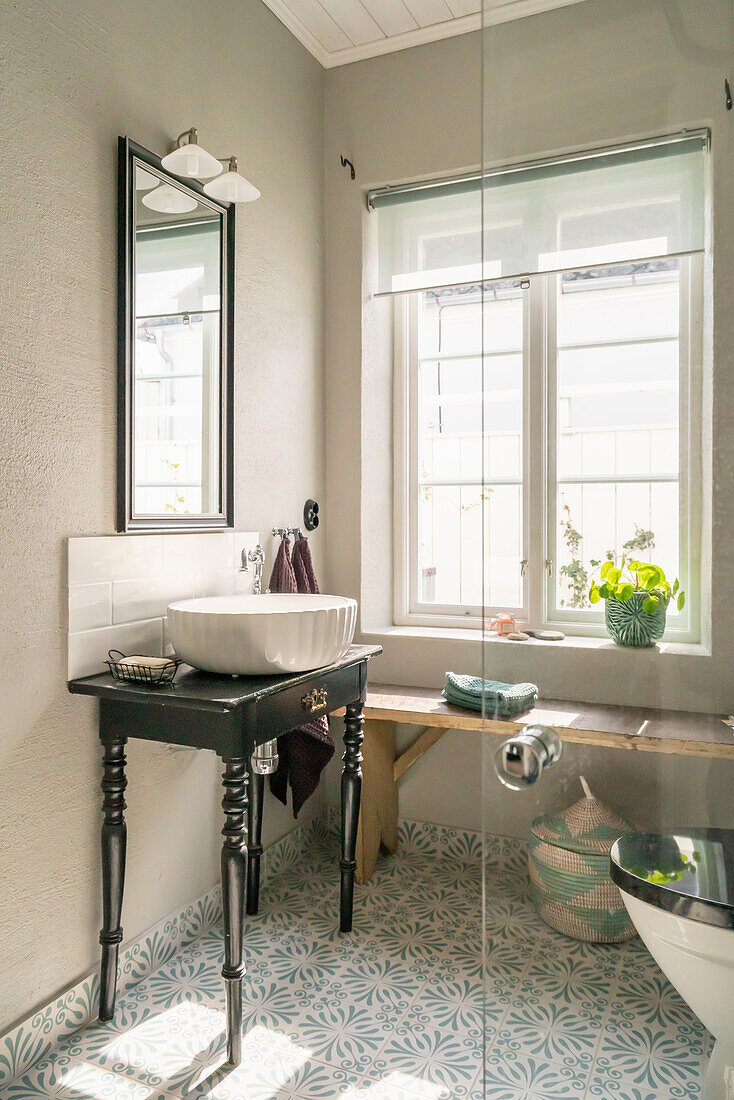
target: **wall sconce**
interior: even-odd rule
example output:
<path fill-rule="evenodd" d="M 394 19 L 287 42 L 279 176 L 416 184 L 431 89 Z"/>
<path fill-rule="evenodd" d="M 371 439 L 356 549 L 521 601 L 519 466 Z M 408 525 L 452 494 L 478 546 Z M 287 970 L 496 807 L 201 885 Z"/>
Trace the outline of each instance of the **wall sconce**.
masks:
<path fill-rule="evenodd" d="M 158 212 L 173 214 L 180 214 L 195 210 L 198 205 L 196 199 L 168 183 L 162 183 L 152 190 L 148 190 L 142 197 L 142 203 L 147 207 Z"/>
<path fill-rule="evenodd" d="M 210 180 L 202 188 L 209 196 L 220 201 L 233 202 L 245 202 L 254 201 L 260 197 L 261 193 L 254 185 L 238 172 L 237 159 L 233 156 L 225 158 L 215 158 L 198 144 L 198 130 L 194 126 L 178 136 L 170 152 L 162 158 L 161 164 L 168 171 L 181 177 L 204 179 Z M 229 169 L 223 171 L 225 161 Z"/>

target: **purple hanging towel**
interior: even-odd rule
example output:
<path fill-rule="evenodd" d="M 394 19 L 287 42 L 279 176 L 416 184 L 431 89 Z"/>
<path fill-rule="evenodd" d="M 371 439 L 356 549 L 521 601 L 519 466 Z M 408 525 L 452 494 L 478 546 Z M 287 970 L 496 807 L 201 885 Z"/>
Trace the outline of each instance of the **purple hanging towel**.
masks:
<path fill-rule="evenodd" d="M 294 544 L 292 556 L 292 564 L 299 593 L 319 593 L 319 587 L 316 579 L 308 541 L 305 537 L 301 536 Z"/>
<path fill-rule="evenodd" d="M 287 801 L 287 789 L 290 784 L 294 818 L 296 818 L 306 800 L 315 792 L 324 769 L 334 754 L 335 747 L 329 732 L 328 720 L 325 716 L 314 720 L 297 729 L 280 736 L 278 740 L 279 763 L 276 771 L 270 778 L 271 791 L 285 805 Z M 307 539 L 302 537 L 296 541 L 291 558 L 288 539 L 282 540 L 271 575 L 270 588 L 273 592 L 297 592 L 306 594 L 319 592 Z"/>
<path fill-rule="evenodd" d="M 298 591 L 290 553 L 290 544 L 288 538 L 283 538 L 277 552 L 269 582 L 269 591 L 276 593 L 294 593 Z"/>

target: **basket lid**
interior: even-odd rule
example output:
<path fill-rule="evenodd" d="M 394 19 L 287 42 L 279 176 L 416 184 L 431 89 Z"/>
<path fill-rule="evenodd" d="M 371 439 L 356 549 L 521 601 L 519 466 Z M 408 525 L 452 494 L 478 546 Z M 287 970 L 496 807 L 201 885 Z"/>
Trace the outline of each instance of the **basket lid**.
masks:
<path fill-rule="evenodd" d="M 635 831 L 635 825 L 615 813 L 593 796 L 584 781 L 585 796 L 561 813 L 553 815 L 542 815 L 533 821 L 531 828 L 535 837 L 554 846 L 575 852 L 608 855 L 614 843 L 621 835 Z"/>

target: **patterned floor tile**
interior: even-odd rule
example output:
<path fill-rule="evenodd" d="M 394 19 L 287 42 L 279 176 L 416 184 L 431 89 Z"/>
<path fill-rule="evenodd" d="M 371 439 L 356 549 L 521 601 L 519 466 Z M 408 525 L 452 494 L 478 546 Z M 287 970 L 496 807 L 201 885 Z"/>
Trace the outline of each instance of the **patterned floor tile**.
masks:
<path fill-rule="evenodd" d="M 501 1050 L 491 1047 L 483 1072 L 483 1086 L 487 1096 L 495 1100 L 505 1100 L 506 1094 L 510 1100 L 515 1100 L 512 1089 L 523 1098 L 537 1095 L 546 1100 L 570 1100 L 575 1097 L 582 1098 L 589 1080 L 589 1072 L 553 1063 L 541 1058 L 505 1049 Z"/>
<path fill-rule="evenodd" d="M 426 984 L 434 969 L 414 962 L 401 963 L 383 955 L 379 948 L 371 946 L 365 948 L 351 959 L 342 963 L 327 988 L 334 998 L 342 996 L 357 1004 L 370 1009 L 380 1009 L 389 1013 L 397 1020 L 409 1007 Z"/>
<path fill-rule="evenodd" d="M 679 1083 L 655 1086 L 622 1075 L 614 1070 L 606 1071 L 597 1067 L 592 1074 L 586 1096 L 586 1100 L 697 1100 L 701 1095 L 701 1076 L 686 1077 Z"/>
<path fill-rule="evenodd" d="M 309 1050 L 263 1028 L 258 1028 L 249 1033 L 244 1042 L 242 1063 L 236 1069 L 224 1063 L 210 1068 L 188 1089 L 180 1093 L 186 1100 L 286 1100 L 331 1100 L 358 1089 L 361 1078 L 337 1066 L 329 1066 L 311 1059 Z"/>
<path fill-rule="evenodd" d="M 576 1009 L 549 999 L 544 1001 L 531 997 L 513 1003 L 507 1012 L 498 1033 L 494 1048 L 495 1053 L 500 1054 L 505 1050 L 545 1060 L 581 1070 L 588 1069 L 592 1063 L 602 1031 L 603 1013 Z"/>
<path fill-rule="evenodd" d="M 662 1091 L 669 1096 L 688 1095 L 685 1091 L 677 1092 L 672 1090 L 688 1088 L 691 1081 L 701 1081 L 705 1067 L 707 1056 L 700 1038 L 686 1029 L 662 1027 L 639 1020 L 617 1019 L 612 1017 L 607 1023 L 597 1051 L 596 1067 L 601 1073 L 611 1077 L 618 1075 L 633 1082 L 636 1087 Z"/>
<path fill-rule="evenodd" d="M 363 1073 L 372 1065 L 394 1028 L 394 1021 L 390 1010 L 377 1005 L 366 1007 L 346 995 L 337 999 L 332 994 L 313 1000 L 303 1011 L 297 1020 L 291 1033 L 294 1041 L 308 1049 L 316 1059 Z"/>
<path fill-rule="evenodd" d="M 481 1067 L 483 1044 L 480 1037 L 448 1032 L 435 1024 L 425 1025 L 411 1019 L 406 1024 L 395 1029 L 378 1058 L 373 1063 L 373 1070 L 380 1074 L 398 1070 L 444 1088 L 441 1097 L 459 1098 L 467 1096 Z"/>
<path fill-rule="evenodd" d="M 443 1086 L 423 1079 L 414 1075 L 397 1071 L 392 1071 L 377 1079 L 365 1079 L 355 1093 L 347 1093 L 344 1100 L 439 1100 L 446 1094 Z"/>
<path fill-rule="evenodd" d="M 109 1100 L 169 1100 L 165 1093 L 135 1081 L 127 1079 L 93 1064 L 74 1061 L 67 1056 L 57 1056 L 49 1059 L 0 1091 L 0 1100 Z"/>
<path fill-rule="evenodd" d="M 597 1011 L 608 1006 L 615 981 L 615 967 L 600 961 L 596 963 L 589 958 L 577 958 L 572 954 L 548 953 L 544 952 L 538 957 L 533 958 L 525 974 L 522 985 L 522 994 L 536 997 L 540 1000 L 551 998 L 557 1002 L 580 1010 Z"/>
<path fill-rule="evenodd" d="M 243 1010 L 245 1058 L 235 1070 L 225 1064 L 222 927 L 206 928 L 118 1001 L 114 1023 L 92 1025 L 63 1040 L 55 1054 L 0 1092 L 0 1100 L 171 1100 L 420 1100 L 696 1100 L 712 1040 L 659 970 L 638 938 L 621 945 L 581 944 L 542 923 L 528 898 L 524 844 L 499 838 L 485 857 L 487 875 L 482 932 L 481 875 L 477 835 L 422 825 L 405 830 L 405 852 L 380 860 L 371 882 L 356 889 L 354 933 L 342 936 L 338 929 L 338 838 L 328 836 L 284 866 L 263 891 L 260 914 L 246 919 Z M 435 845 L 442 845 L 454 858 L 436 858 Z"/>
<path fill-rule="evenodd" d="M 196 1002 L 183 1002 L 168 1008 L 161 1006 L 121 1033 L 112 1032 L 109 1025 L 101 1025 L 80 1034 L 77 1053 L 84 1061 L 151 1088 L 157 1087 L 166 1092 L 178 1092 L 186 1088 L 202 1069 L 223 1056 L 225 1043 L 225 1017 L 221 1010 Z M 70 1048 L 71 1056 L 77 1054 L 76 1048 Z"/>
<path fill-rule="evenodd" d="M 413 1021 L 424 1026 L 433 1024 L 455 1034 L 462 1034 L 477 1039 L 481 1037 L 484 1026 L 484 1000 L 481 982 L 464 977 L 454 980 L 436 976 L 429 981 L 417 997 L 404 1019 L 404 1024 L 409 1027 Z"/>

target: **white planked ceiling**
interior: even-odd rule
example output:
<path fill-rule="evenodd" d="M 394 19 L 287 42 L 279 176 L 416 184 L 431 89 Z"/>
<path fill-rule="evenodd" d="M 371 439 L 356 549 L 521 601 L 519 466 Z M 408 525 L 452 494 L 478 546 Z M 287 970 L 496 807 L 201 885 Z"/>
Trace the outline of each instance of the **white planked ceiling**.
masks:
<path fill-rule="evenodd" d="M 324 67 L 328 68 L 478 29 L 482 26 L 482 0 L 263 0 L 272 11 Z M 484 25 L 502 22 L 577 3 L 583 0 L 485 0 Z"/>

